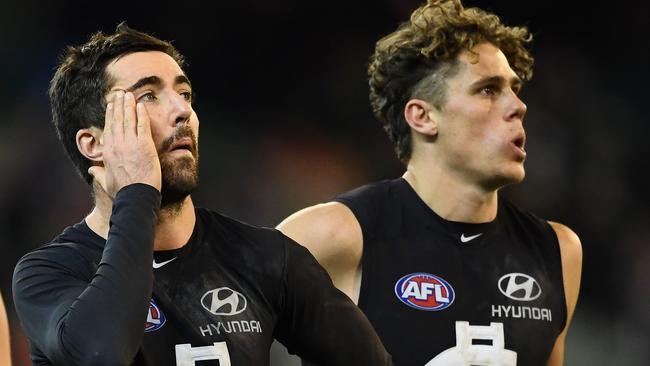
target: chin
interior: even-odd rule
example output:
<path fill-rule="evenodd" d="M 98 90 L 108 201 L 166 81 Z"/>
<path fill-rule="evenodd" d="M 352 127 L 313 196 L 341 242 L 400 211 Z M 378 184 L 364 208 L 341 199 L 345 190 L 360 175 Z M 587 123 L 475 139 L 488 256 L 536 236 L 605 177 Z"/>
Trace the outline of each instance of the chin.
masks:
<path fill-rule="evenodd" d="M 519 183 L 523 181 L 525 177 L 525 171 L 522 164 L 522 166 L 507 172 L 503 175 L 504 186 L 507 185 L 515 184 Z"/>
<path fill-rule="evenodd" d="M 488 189 L 493 190 L 497 190 L 504 187 L 514 184 L 520 183 L 524 179 L 525 175 L 525 171 L 521 165 L 519 167 L 498 172 L 489 182 L 487 185 Z"/>
<path fill-rule="evenodd" d="M 198 168 L 196 162 L 192 159 L 185 159 L 171 163 L 161 161 L 162 175 L 162 187 L 161 191 L 162 201 L 162 205 L 166 206 L 180 203 L 195 190 L 199 183 Z"/>

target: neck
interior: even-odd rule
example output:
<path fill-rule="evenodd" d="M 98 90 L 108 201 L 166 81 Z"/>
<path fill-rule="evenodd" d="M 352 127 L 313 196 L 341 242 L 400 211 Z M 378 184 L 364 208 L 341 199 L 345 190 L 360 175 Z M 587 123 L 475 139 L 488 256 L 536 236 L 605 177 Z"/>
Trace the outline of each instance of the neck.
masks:
<path fill-rule="evenodd" d="M 196 219 L 193 202 L 189 195 L 182 202 L 161 208 L 157 224 L 155 229 L 154 244 L 154 250 L 170 250 L 179 248 L 185 245 L 189 240 L 191 236 L 195 225 Z M 108 239 L 109 223 L 113 204 L 113 200 L 103 190 L 95 188 L 95 206 L 85 220 L 90 229 L 105 239 Z"/>
<path fill-rule="evenodd" d="M 407 170 L 403 176 L 418 195 L 436 214 L 445 219 L 451 221 L 470 223 L 483 223 L 492 221 L 496 218 L 498 202 L 498 190 L 485 190 L 476 183 L 470 183 L 439 165 L 434 160 L 412 160 L 408 165 Z"/>

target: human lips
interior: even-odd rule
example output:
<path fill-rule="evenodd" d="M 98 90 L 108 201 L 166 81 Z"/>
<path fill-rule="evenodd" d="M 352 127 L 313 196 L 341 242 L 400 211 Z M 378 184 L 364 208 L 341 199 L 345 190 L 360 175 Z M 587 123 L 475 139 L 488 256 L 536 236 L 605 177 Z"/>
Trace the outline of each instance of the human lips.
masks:
<path fill-rule="evenodd" d="M 193 140 L 189 137 L 183 137 L 176 140 L 172 143 L 167 151 L 170 152 L 181 151 L 186 151 L 190 153 L 191 154 L 193 154 L 194 150 L 194 144 Z"/>
<path fill-rule="evenodd" d="M 525 149 L 526 137 L 525 133 L 522 131 L 515 135 L 515 137 L 510 141 L 510 145 L 515 152 L 522 160 L 526 158 L 526 153 Z"/>

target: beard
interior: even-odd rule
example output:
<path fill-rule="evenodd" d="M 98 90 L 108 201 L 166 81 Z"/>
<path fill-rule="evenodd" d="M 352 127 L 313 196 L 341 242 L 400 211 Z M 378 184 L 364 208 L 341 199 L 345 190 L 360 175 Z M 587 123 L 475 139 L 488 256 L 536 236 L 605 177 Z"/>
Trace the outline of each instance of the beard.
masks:
<path fill-rule="evenodd" d="M 159 155 L 161 166 L 162 183 L 161 192 L 161 208 L 172 208 L 177 205 L 179 209 L 184 199 L 192 193 L 199 183 L 198 166 L 199 157 L 197 140 L 192 130 L 189 126 L 184 124 L 177 128 L 173 134 L 163 142 Z M 189 137 L 192 141 L 192 145 L 189 149 L 192 156 L 172 157 L 168 155 L 169 149 L 173 143 L 179 139 L 185 137 Z"/>

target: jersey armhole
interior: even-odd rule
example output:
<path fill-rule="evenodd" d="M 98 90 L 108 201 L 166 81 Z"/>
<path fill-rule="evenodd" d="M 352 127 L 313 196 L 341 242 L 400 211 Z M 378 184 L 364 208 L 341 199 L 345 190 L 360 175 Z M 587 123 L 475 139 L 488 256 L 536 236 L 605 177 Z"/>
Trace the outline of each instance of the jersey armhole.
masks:
<path fill-rule="evenodd" d="M 553 244 L 553 252 L 555 256 L 553 265 L 557 267 L 559 271 L 560 276 L 558 280 L 561 287 L 561 291 L 562 301 L 561 301 L 563 312 L 562 322 L 560 332 L 564 330 L 567 324 L 568 316 L 568 309 L 566 295 L 566 290 L 564 284 L 564 271 L 562 263 L 562 255 L 558 235 L 550 223 L 546 220 L 539 219 L 544 222 L 544 228 L 549 236 L 552 240 L 551 241 Z"/>
<path fill-rule="evenodd" d="M 358 282 L 358 291 L 357 306 L 362 309 L 366 308 L 367 301 L 365 289 L 369 287 L 364 283 L 368 277 L 365 274 L 372 270 L 371 262 L 368 258 L 373 249 L 368 246 L 370 239 L 370 233 L 373 232 L 372 225 L 368 212 L 356 201 L 343 197 L 336 197 L 333 201 L 343 204 L 351 210 L 357 221 L 361 229 L 362 239 L 361 270 L 360 279 L 355 279 L 355 287 Z"/>

